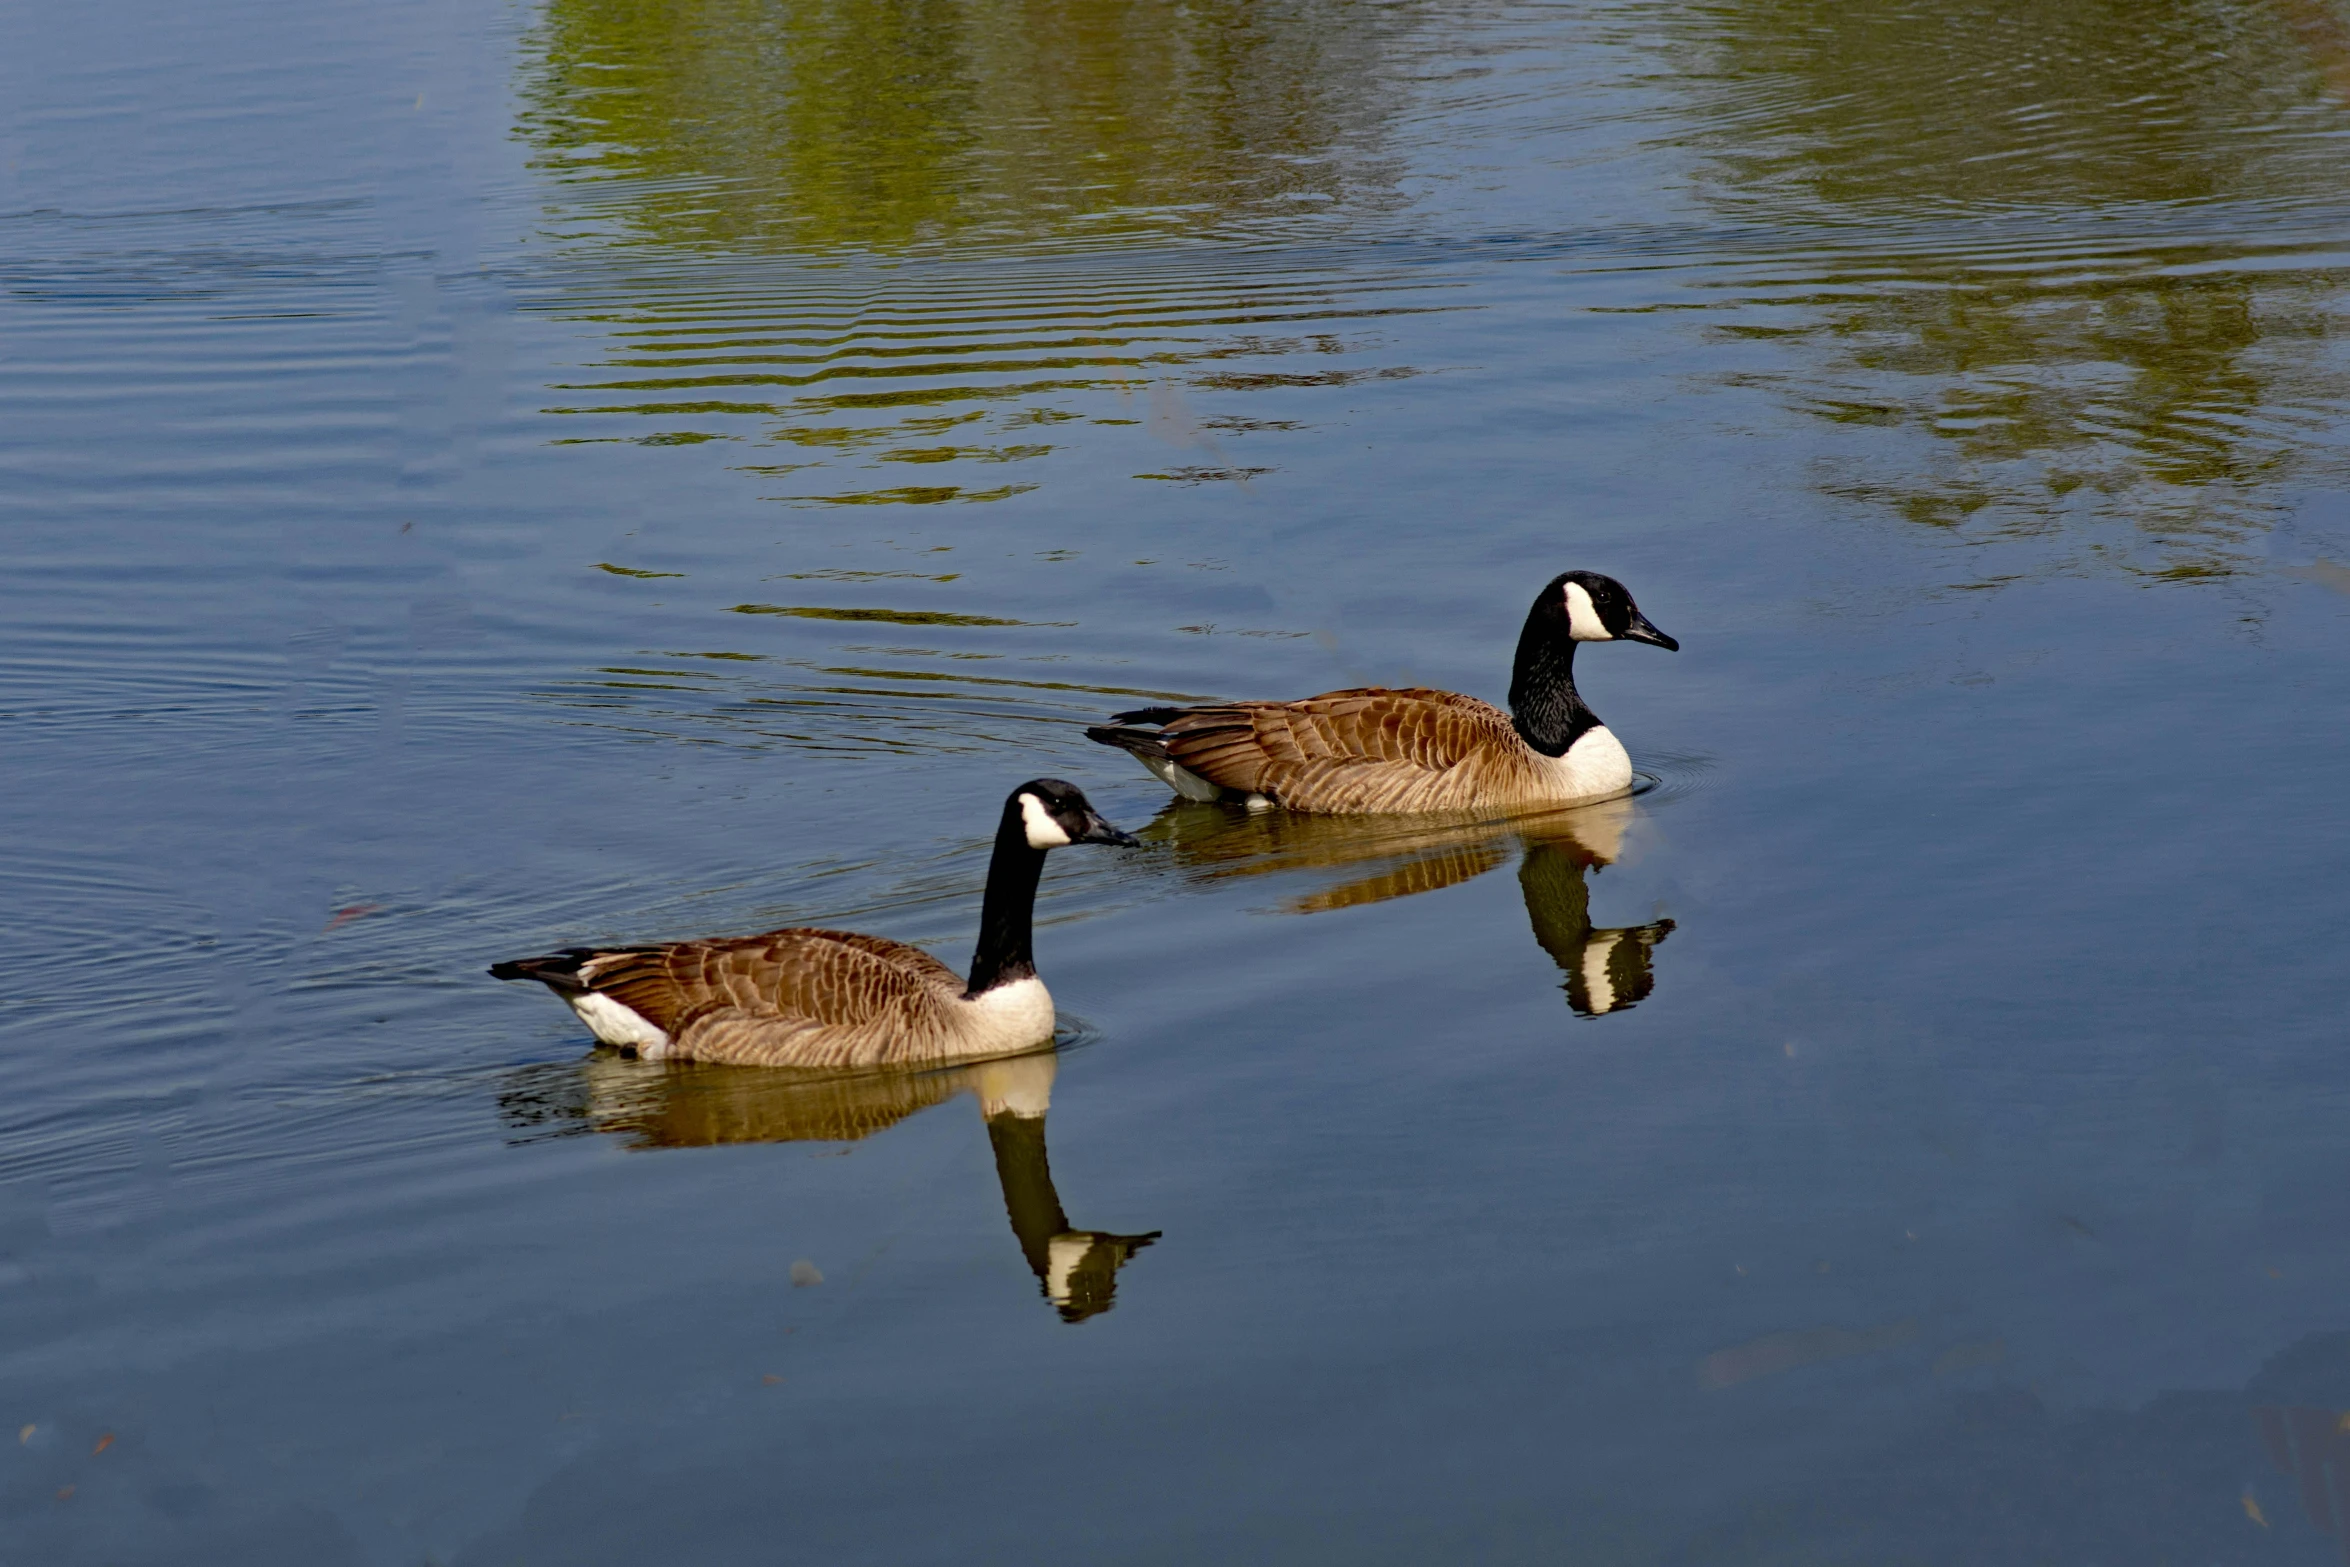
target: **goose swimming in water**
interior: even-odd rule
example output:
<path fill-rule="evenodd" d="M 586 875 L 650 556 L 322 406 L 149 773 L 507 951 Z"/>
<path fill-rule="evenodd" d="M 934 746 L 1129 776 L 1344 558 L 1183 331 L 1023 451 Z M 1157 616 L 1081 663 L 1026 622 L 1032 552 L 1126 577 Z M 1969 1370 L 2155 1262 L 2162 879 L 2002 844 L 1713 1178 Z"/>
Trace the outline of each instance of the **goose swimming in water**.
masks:
<path fill-rule="evenodd" d="M 1036 778 L 1013 790 L 1003 807 L 984 894 L 979 939 L 967 983 L 925 951 L 887 938 L 810 928 L 790 928 L 744 937 L 618 948 L 582 948 L 494 965 L 494 978 L 537 980 L 568 1003 L 599 1040 L 651 1059 L 685 1059 L 769 1066 L 875 1066 L 1008 1054 L 1044 1044 L 1054 1033 L 1055 1008 L 1032 963 L 1031 939 L 1034 898 L 1047 851 L 1074 843 L 1133 845 L 1136 840 L 1105 822 L 1075 785 Z"/>
<path fill-rule="evenodd" d="M 1647 621 L 1620 582 L 1599 573 L 1572 570 L 1547 583 L 1530 610 L 1518 641 L 1508 714 L 1474 697 L 1428 689 L 1349 688 L 1299 700 L 1150 708 L 1115 715 L 1110 725 L 1087 728 L 1087 737 L 1128 751 L 1182 796 L 1202 800 L 1231 797 L 1313 813 L 1397 813 L 1468 809 L 1521 810 L 1609 798 L 1629 791 L 1634 776 L 1626 749 L 1581 700 L 1572 676 L 1577 644 L 1628 639 L 1675 651 L 1680 644 Z"/>

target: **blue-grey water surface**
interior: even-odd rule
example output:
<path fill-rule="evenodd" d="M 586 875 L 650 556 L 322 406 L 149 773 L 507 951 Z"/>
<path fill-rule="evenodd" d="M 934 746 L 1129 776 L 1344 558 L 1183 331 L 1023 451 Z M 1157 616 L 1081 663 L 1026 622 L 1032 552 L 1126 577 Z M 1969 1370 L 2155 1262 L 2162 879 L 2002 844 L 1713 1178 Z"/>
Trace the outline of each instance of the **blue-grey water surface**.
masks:
<path fill-rule="evenodd" d="M 2350 1562 L 2350 1055 L 2345 1055 L 2350 651 L 2350 16 L 2320 0 L 1606 3 L 548 0 L 541 6 L 99 0 L 0 18 L 0 909 L 0 1562 L 43 1563 Z M 1065 1021 L 1059 1054 L 1018 1065 L 1046 1127 L 982 1118 L 975 1071 L 841 1082 L 628 1062 L 487 962 L 562 945 L 846 923 L 967 958 L 996 805 L 1033 774 L 1072 778 L 1146 847 L 1055 856 L 1036 944 Z M 1186 806 L 1080 727 L 1145 701 L 1422 682 L 1498 699 L 1533 590 L 1569 566 L 1613 572 L 1685 650 L 1587 649 L 1583 688 L 1657 784 L 1632 805 L 1535 824 L 1333 824 Z"/>

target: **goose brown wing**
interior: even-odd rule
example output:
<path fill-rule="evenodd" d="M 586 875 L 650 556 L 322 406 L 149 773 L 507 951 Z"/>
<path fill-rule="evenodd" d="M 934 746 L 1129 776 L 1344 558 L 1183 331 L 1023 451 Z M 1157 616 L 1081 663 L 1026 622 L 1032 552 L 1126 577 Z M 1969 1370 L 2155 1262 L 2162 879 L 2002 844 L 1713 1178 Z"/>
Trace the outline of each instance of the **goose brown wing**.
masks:
<path fill-rule="evenodd" d="M 749 1019 L 854 1027 L 896 1017 L 911 1023 L 929 1008 L 962 991 L 962 980 L 943 964 L 918 949 L 886 938 L 809 928 L 790 928 L 747 937 L 602 951 L 582 963 L 577 974 L 584 987 L 607 994 L 675 1038 L 699 1022 L 724 1012 Z"/>
<path fill-rule="evenodd" d="M 1289 702 L 1244 703 L 1186 709 L 1166 722 L 1161 735 L 1169 758 L 1222 788 L 1268 794 L 1295 808 L 1332 810 L 1427 809 L 1450 805 L 1448 782 L 1461 783 L 1524 750 L 1507 714 L 1476 698 L 1424 688 L 1357 688 Z"/>

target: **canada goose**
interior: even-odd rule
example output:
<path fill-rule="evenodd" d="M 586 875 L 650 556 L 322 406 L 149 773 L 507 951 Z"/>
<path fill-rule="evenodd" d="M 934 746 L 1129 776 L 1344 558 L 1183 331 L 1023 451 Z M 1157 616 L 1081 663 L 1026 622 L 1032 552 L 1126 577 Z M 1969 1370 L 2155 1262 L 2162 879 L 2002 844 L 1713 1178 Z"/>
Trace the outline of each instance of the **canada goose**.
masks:
<path fill-rule="evenodd" d="M 494 965 L 489 971 L 497 979 L 537 979 L 567 1002 L 601 1042 L 634 1050 L 648 1059 L 685 1059 L 767 1066 L 871 1066 L 1013 1053 L 1048 1041 L 1055 1023 L 1054 1004 L 1034 969 L 1030 944 L 1034 897 L 1047 850 L 1074 843 L 1133 844 L 1135 840 L 1106 822 L 1073 784 L 1036 778 L 1013 790 L 1003 808 L 985 889 L 980 935 L 967 984 L 925 951 L 882 937 L 796 927 L 744 937 L 606 949 L 582 948 Z"/>
<path fill-rule="evenodd" d="M 1230 795 L 1313 813 L 1395 813 L 1466 809 L 1524 809 L 1605 798 L 1627 792 L 1634 776 L 1626 750 L 1581 700 L 1572 677 L 1574 650 L 1581 641 L 1633 640 L 1676 651 L 1679 643 L 1647 622 L 1621 584 L 1596 572 L 1570 571 L 1547 583 L 1529 611 L 1517 646 L 1508 715 L 1473 697 L 1428 689 L 1351 688 L 1291 702 L 1247 702 L 1135 710 L 1085 732 L 1095 741 L 1130 751 L 1153 773 L 1189 799 L 1209 800 Z"/>
<path fill-rule="evenodd" d="M 536 1064 L 516 1071 L 499 1097 L 506 1124 L 531 1137 L 590 1131 L 621 1136 L 632 1149 L 692 1148 L 759 1142 L 856 1142 L 963 1092 L 973 1093 L 986 1126 L 1008 1219 L 1024 1259 L 1059 1316 L 1072 1324 L 1111 1308 L 1118 1272 L 1130 1258 L 1160 1236 L 1077 1230 L 1070 1225 L 1053 1182 L 1045 1142 L 1045 1123 L 1057 1070 L 1057 1054 L 1050 1050 L 941 1068 L 820 1071 L 635 1061 L 602 1049 L 577 1062 Z"/>
<path fill-rule="evenodd" d="M 1314 914 L 1349 909 L 1460 885 L 1507 863 L 1513 843 L 1520 849 L 1519 885 L 1536 942 L 1558 966 L 1571 1010 L 1588 1019 L 1630 1009 L 1654 989 L 1652 950 L 1676 928 L 1671 918 L 1628 927 L 1595 927 L 1586 876 L 1618 860 L 1637 808 L 1627 797 L 1499 820 L 1490 814 L 1443 813 L 1365 822 L 1298 813 L 1242 811 L 1229 804 L 1172 801 L 1142 833 L 1146 841 L 1166 843 L 1183 875 L 1199 883 L 1299 872 L 1360 871 L 1291 897 L 1276 907 L 1284 914 Z"/>

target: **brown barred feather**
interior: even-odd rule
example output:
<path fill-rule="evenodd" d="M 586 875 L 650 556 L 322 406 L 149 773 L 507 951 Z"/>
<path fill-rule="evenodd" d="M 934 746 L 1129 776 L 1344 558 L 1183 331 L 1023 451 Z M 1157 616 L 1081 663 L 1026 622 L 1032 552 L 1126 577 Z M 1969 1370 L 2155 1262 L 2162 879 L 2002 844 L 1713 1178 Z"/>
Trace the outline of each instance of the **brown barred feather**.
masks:
<path fill-rule="evenodd" d="M 1330 813 L 1426 811 L 1535 805 L 1550 799 L 1537 755 L 1518 735 L 1508 714 L 1471 696 L 1422 688 L 1358 688 L 1293 701 L 1226 704 L 1187 709 L 1167 722 L 1159 737 L 1168 758 L 1207 781 L 1235 792 L 1262 794 L 1293 810 Z"/>
<path fill-rule="evenodd" d="M 963 980 L 924 951 L 886 938 L 810 928 L 789 928 L 755 936 L 603 951 L 581 965 L 580 978 L 587 987 L 613 998 L 670 1035 L 670 1053 L 700 1060 L 754 1065 L 861 1066 L 930 1059 L 953 1052 L 949 1006 L 962 994 Z"/>

